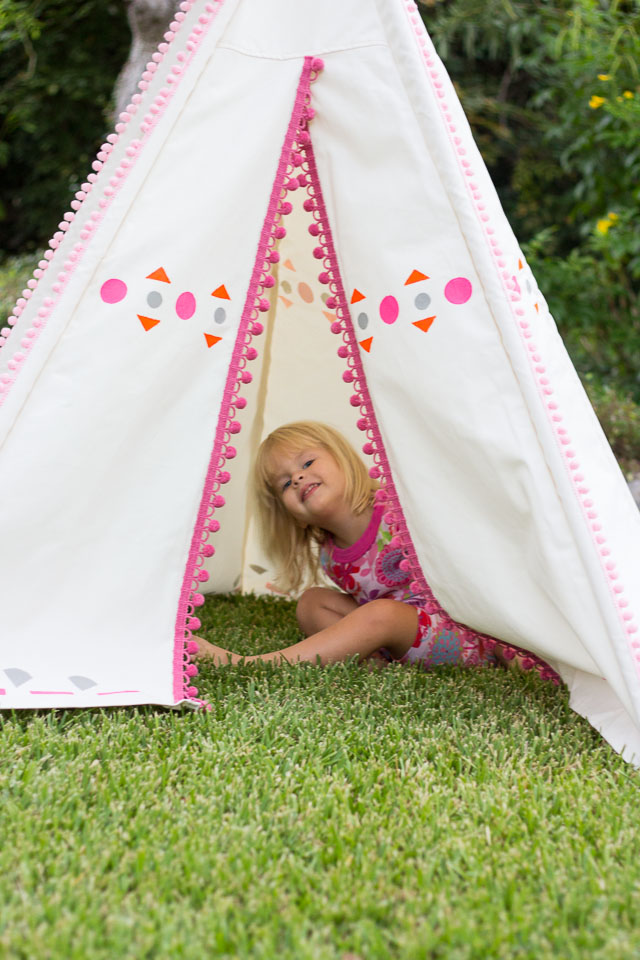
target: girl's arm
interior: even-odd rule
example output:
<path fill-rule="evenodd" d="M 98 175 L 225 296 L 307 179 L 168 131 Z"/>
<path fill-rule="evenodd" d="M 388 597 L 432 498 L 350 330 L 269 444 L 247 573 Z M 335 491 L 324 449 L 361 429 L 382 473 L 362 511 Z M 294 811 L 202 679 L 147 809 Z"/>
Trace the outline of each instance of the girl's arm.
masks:
<path fill-rule="evenodd" d="M 344 661 L 354 656 L 365 659 L 381 647 L 385 647 L 395 657 L 400 659 L 411 646 L 417 632 L 418 618 L 415 608 L 399 601 L 388 599 L 377 599 L 356 608 L 332 625 L 286 648 L 265 654 L 243 657 L 197 638 L 200 647 L 199 656 L 213 658 L 218 665 L 245 663 L 257 661 L 283 663 L 299 663 L 303 662 L 327 664 Z"/>

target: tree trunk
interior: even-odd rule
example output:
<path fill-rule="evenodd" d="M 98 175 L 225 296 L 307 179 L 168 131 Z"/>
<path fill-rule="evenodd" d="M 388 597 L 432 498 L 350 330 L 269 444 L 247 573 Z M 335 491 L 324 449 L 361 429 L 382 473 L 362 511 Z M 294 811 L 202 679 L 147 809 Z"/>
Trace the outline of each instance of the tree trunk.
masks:
<path fill-rule="evenodd" d="M 128 0 L 128 15 L 132 36 L 132 40 L 129 56 L 117 79 L 114 91 L 115 112 L 116 116 L 126 108 L 137 88 L 137 84 L 144 69 L 168 28 L 177 5 L 178 0 Z"/>

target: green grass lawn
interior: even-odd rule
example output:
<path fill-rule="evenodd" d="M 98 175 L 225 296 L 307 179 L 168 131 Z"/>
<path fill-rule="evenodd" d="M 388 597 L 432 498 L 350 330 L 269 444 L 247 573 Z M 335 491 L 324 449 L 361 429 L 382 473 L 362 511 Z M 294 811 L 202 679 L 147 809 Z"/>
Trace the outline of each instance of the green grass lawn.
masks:
<path fill-rule="evenodd" d="M 627 765 L 568 707 L 566 693 L 532 676 L 492 670 L 443 669 L 433 673 L 398 667 L 370 673 L 353 664 L 331 667 L 203 667 L 197 684 L 212 710 L 175 712 L 152 707 L 93 711 L 24 712 L 4 716 L 1 735 L 0 958 L 17 958 L 264 958 L 367 960 L 378 958 L 568 958 L 613 960 L 640 956 L 640 837 L 637 824 L 639 774 Z M 202 617 L 210 638 L 245 653 L 280 646 L 297 636 L 292 604 L 260 598 L 209 598 Z"/>

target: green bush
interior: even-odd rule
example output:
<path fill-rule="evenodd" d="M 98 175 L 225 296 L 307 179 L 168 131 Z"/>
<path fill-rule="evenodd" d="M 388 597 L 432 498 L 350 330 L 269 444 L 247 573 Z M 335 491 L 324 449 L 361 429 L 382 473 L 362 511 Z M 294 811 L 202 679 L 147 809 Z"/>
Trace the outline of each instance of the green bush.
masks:
<path fill-rule="evenodd" d="M 130 37 L 123 3 L 100 0 L 0 0 L 0 251 L 17 252 L 43 245 L 56 229 L 56 225 L 88 172 L 101 142 L 110 127 L 111 92 L 119 70 L 127 55 Z"/>

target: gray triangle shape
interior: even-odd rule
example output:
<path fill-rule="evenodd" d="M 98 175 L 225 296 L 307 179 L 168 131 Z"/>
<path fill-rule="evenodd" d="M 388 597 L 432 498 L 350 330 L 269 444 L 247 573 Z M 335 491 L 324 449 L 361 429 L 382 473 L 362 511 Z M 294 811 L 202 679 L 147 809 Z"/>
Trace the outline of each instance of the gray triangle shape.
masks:
<path fill-rule="evenodd" d="M 32 675 L 25 671 L 17 668 L 9 668 L 4 671 L 9 680 L 17 687 L 32 679 Z"/>
<path fill-rule="evenodd" d="M 71 682 L 81 690 L 85 690 L 97 685 L 97 682 L 89 678 L 79 675 L 75 675 L 68 678 Z"/>

